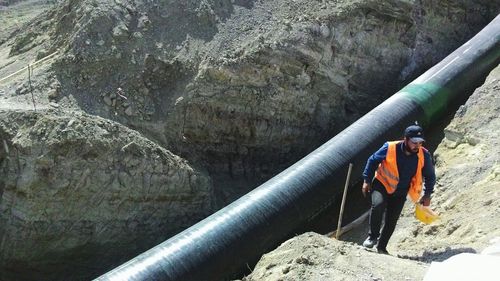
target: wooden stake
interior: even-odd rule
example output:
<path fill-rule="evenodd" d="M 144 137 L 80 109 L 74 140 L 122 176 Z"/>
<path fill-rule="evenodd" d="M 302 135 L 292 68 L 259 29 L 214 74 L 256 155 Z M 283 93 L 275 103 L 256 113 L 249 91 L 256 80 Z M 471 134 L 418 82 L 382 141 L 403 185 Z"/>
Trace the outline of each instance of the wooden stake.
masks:
<path fill-rule="evenodd" d="M 6 153 L 7 156 L 9 154 L 9 150 L 6 140 L 3 140 L 4 149 Z"/>
<path fill-rule="evenodd" d="M 28 74 L 29 84 L 32 100 L 34 108 L 35 113 L 36 111 L 36 106 L 34 97 L 32 84 L 31 81 L 32 68 L 29 63 L 28 66 Z"/>
<path fill-rule="evenodd" d="M 349 165 L 348 172 L 344 189 L 339 216 L 338 225 L 335 237 L 336 237 L 338 240 L 341 234 L 341 226 L 342 220 L 345 204 L 348 186 L 349 186 L 350 177 L 353 166 L 353 165 L 351 162 Z"/>

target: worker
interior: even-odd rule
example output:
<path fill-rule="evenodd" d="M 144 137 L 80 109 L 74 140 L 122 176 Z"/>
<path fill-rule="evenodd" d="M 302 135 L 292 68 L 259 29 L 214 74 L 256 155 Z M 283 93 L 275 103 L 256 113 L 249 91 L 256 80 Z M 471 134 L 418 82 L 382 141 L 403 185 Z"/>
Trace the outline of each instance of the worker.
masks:
<path fill-rule="evenodd" d="M 362 192 L 364 196 L 371 195 L 371 207 L 369 221 L 370 228 L 368 237 L 363 243 L 364 248 L 373 248 L 376 244 L 378 253 L 388 254 L 386 247 L 392 235 L 408 195 L 413 202 L 429 207 L 435 182 L 435 174 L 434 167 L 430 153 L 422 145 L 424 141 L 423 129 L 417 125 L 411 125 L 404 130 L 404 140 L 386 142 L 381 148 L 368 158 L 363 174 L 364 182 L 362 186 Z M 384 226 L 380 234 L 380 230 L 384 211 L 385 215 Z M 425 183 L 424 195 L 420 198 L 423 182 Z"/>

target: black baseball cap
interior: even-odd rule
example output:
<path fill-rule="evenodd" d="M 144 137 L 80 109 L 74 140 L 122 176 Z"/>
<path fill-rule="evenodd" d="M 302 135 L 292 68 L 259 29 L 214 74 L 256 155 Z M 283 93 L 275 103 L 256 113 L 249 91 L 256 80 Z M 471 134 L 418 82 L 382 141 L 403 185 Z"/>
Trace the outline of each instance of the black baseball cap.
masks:
<path fill-rule="evenodd" d="M 404 136 L 410 138 L 411 141 L 415 143 L 419 142 L 423 142 L 425 141 L 424 137 L 423 130 L 420 126 L 416 125 L 412 125 L 408 127 L 405 130 Z"/>

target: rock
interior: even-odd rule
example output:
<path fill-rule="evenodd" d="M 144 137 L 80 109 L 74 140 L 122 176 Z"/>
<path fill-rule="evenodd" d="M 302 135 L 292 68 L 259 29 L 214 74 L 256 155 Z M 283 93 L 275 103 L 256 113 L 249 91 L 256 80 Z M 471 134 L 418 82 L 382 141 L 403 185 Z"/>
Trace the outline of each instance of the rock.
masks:
<path fill-rule="evenodd" d="M 148 15 L 144 15 L 139 18 L 137 27 L 140 29 L 147 30 L 151 24 L 151 22 L 147 16 Z"/>
<path fill-rule="evenodd" d="M 112 31 L 113 37 L 119 38 L 125 36 L 128 32 L 128 28 L 123 23 L 119 23 L 118 25 L 114 27 Z"/>
<path fill-rule="evenodd" d="M 51 89 L 48 93 L 47 95 L 49 99 L 50 100 L 54 100 L 58 98 L 59 96 L 59 91 L 58 91 L 55 89 Z"/>
<path fill-rule="evenodd" d="M 330 34 L 330 30 L 328 26 L 324 24 L 323 23 L 320 27 L 320 33 L 322 37 L 327 38 L 329 37 L 331 33 Z"/>
<path fill-rule="evenodd" d="M 133 131 L 113 122 L 87 115 L 43 111 L 11 111 L 0 110 L 0 135 L 10 149 L 0 148 L 0 230 L 0 238 L 3 242 L 0 246 L 0 280 L 27 279 L 56 280 L 62 276 L 69 276 L 75 280 L 87 280 L 117 264 L 146 250 L 211 213 L 213 197 L 211 182 L 205 174 L 194 169 L 183 159 L 162 148 Z M 87 268 L 96 268 L 91 273 Z"/>
<path fill-rule="evenodd" d="M 143 36 L 141 32 L 134 32 L 133 35 L 134 38 L 139 39 L 143 38 Z"/>
<path fill-rule="evenodd" d="M 132 116 L 134 115 L 134 111 L 132 107 L 130 107 L 130 106 L 126 108 L 124 112 L 127 116 Z"/>
<path fill-rule="evenodd" d="M 106 95 L 103 98 L 104 103 L 109 106 L 112 106 L 113 104 L 113 102 L 110 96 Z"/>
<path fill-rule="evenodd" d="M 42 50 L 38 51 L 37 55 L 36 60 L 39 60 L 47 56 L 48 54 L 47 50 L 43 49 L 40 49 Z"/>

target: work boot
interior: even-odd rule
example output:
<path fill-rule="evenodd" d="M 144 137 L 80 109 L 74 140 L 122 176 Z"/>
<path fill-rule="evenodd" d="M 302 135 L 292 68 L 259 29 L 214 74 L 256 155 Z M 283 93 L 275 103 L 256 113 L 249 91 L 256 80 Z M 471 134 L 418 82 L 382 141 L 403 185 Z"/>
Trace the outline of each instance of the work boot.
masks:
<path fill-rule="evenodd" d="M 378 239 L 371 239 L 369 236 L 363 243 L 363 247 L 372 249 L 377 243 L 378 241 Z"/>

